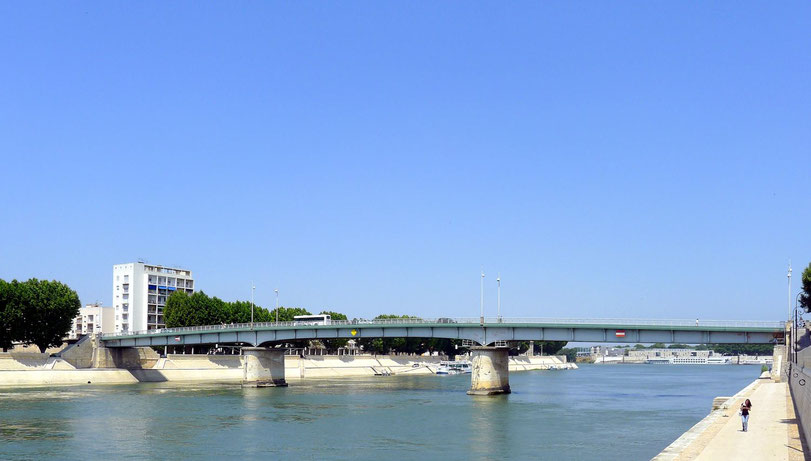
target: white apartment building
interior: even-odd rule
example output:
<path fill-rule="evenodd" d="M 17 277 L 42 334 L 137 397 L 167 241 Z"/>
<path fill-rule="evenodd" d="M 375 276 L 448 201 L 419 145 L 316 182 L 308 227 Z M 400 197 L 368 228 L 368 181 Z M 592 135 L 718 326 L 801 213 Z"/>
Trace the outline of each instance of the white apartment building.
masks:
<path fill-rule="evenodd" d="M 102 333 L 112 333 L 115 327 L 114 316 L 114 309 L 111 307 L 104 307 L 99 304 L 89 304 L 79 309 L 79 315 L 73 320 L 69 334 L 69 339 L 76 339 L 80 336 Z"/>
<path fill-rule="evenodd" d="M 169 296 L 176 291 L 184 291 L 190 294 L 194 292 L 194 283 L 191 270 L 172 268 L 140 262 L 113 265 L 113 302 L 115 313 L 115 332 L 151 330 L 164 327 L 163 309 Z"/>

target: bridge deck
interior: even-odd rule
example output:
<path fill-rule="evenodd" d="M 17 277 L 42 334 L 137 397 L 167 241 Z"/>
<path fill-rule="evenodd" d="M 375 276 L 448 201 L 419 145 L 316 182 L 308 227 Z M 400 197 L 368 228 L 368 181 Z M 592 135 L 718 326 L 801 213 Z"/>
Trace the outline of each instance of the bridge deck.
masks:
<path fill-rule="evenodd" d="M 240 343 L 258 346 L 299 339 L 406 337 L 468 339 L 481 344 L 491 344 L 497 341 L 552 341 L 639 343 L 757 343 L 764 344 L 782 341 L 784 334 L 783 322 L 725 321 L 665 320 L 612 319 L 486 319 L 483 325 L 476 319 L 440 319 L 400 319 L 333 321 L 328 324 L 308 324 L 304 322 L 294 322 L 212 325 L 103 335 L 101 339 L 107 347 L 215 344 L 233 344 Z"/>

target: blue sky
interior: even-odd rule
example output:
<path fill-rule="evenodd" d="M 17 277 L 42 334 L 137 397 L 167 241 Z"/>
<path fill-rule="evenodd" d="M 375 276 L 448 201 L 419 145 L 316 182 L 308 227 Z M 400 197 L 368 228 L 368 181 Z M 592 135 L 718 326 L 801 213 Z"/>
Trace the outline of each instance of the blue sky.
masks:
<path fill-rule="evenodd" d="M 400 312 L 425 316 L 479 316 L 479 268 L 486 270 L 486 312 L 495 315 L 495 274 L 502 273 L 502 314 L 509 317 L 601 317 L 777 319 L 786 316 L 786 264 L 792 258 L 797 292 L 801 270 L 811 259 L 807 205 L 811 134 L 811 4 L 804 2 L 520 2 L 222 2 L 214 4 L 191 2 L 3 2 L 0 6 L 0 189 L 3 199 L 0 233 L 0 278 L 49 278 L 68 282 L 85 302 L 110 302 L 112 265 L 137 260 L 190 268 L 202 290 L 227 300 L 248 298 L 254 279 L 258 304 L 273 306 L 273 288 L 280 288 L 282 304 L 341 311 L 355 317 Z"/>

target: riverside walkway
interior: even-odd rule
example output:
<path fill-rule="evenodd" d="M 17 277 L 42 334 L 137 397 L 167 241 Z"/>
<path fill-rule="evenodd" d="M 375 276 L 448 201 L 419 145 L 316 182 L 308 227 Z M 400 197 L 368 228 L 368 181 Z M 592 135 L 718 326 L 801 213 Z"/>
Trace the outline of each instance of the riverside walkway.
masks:
<path fill-rule="evenodd" d="M 689 460 L 708 461 L 729 459 L 733 460 L 740 459 L 786 461 L 801 461 L 805 458 L 792 402 L 786 383 L 761 378 L 749 385 L 702 421 L 697 424 L 653 460 L 658 461 L 685 461 Z M 748 397 L 753 405 L 747 433 L 741 430 L 741 420 L 738 414 L 739 405 Z"/>

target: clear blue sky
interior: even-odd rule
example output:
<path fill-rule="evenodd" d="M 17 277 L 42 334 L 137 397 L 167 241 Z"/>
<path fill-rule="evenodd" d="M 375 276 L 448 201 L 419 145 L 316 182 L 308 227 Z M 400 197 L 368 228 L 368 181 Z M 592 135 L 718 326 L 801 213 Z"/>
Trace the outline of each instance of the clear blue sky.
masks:
<path fill-rule="evenodd" d="M 112 265 L 141 259 L 193 269 L 198 288 L 227 300 L 249 298 L 254 279 L 258 304 L 272 307 L 277 286 L 283 305 L 342 311 L 354 317 L 396 312 L 426 316 L 479 316 L 479 268 L 486 270 L 486 313 L 495 315 L 495 275 L 501 272 L 504 316 L 778 319 L 787 315 L 786 266 L 793 259 L 795 293 L 803 267 L 811 260 L 808 172 L 811 148 L 811 2 L 641 2 L 0 2 L 0 194 L 0 277 L 61 279 L 77 290 L 83 302 L 111 302 Z"/>

